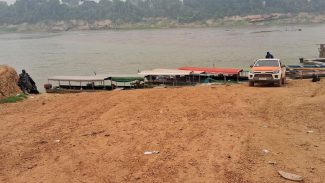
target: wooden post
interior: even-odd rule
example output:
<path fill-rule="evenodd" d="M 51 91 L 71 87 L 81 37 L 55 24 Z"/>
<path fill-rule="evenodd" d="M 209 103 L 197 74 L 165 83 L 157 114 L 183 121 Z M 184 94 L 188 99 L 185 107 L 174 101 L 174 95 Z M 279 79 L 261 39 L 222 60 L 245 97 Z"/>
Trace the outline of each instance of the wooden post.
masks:
<path fill-rule="evenodd" d="M 191 86 L 192 85 L 195 83 L 195 78 L 193 73 L 192 78 Z"/>
<path fill-rule="evenodd" d="M 325 58 L 325 44 L 320 44 L 319 53 L 319 58 Z"/>

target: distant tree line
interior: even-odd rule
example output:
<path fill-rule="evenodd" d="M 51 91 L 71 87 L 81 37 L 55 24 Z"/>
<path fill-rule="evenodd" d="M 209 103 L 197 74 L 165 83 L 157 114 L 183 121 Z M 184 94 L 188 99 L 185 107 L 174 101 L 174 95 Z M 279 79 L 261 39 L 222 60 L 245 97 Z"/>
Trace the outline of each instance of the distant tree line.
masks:
<path fill-rule="evenodd" d="M 98 20 L 109 19 L 113 21 L 132 22 L 137 22 L 147 18 L 164 17 L 182 22 L 190 22 L 202 20 L 221 18 L 227 16 L 272 13 L 292 13 L 305 12 L 324 13 L 325 7 L 325 0 L 182 0 L 184 1 L 176 0 L 102 0 L 98 2 L 87 0 L 80 1 L 80 0 L 17 0 L 14 4 L 10 5 L 4 2 L 0 2 L 0 24 L 8 24 L 33 23 L 51 20 L 55 21 L 64 20 L 70 20 L 74 19 L 91 21 Z"/>

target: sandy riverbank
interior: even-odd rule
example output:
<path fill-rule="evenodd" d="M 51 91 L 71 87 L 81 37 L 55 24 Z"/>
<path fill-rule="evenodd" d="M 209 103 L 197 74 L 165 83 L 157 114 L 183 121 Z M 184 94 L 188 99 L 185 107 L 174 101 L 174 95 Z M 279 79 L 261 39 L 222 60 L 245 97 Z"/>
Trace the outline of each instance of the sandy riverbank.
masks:
<path fill-rule="evenodd" d="M 307 81 L 291 81 L 286 87 L 259 87 L 251 88 L 246 85 L 192 87 L 172 89 L 156 89 L 59 95 L 42 94 L 19 103 L 0 105 L 0 182 L 287 182 L 277 174 L 278 169 L 305 176 L 305 182 L 321 183 L 325 178 L 325 125 L 324 121 L 325 101 L 325 81 L 317 84 Z M 156 150 L 161 153 L 155 155 L 143 155 L 145 150 Z M 268 149 L 269 153 L 263 154 L 262 149 Z M 276 161 L 276 165 L 268 164 L 269 161 Z"/>
<path fill-rule="evenodd" d="M 325 15 L 321 14 L 307 13 L 290 14 L 292 13 L 283 14 L 279 13 L 274 13 L 270 14 L 262 14 L 242 16 L 234 16 L 214 19 L 210 19 L 190 22 L 180 22 L 176 20 L 161 17 L 157 18 L 145 18 L 138 22 L 114 22 L 108 19 L 94 21 L 78 20 L 54 21 L 46 21 L 35 23 L 26 23 L 11 25 L 0 25 L 0 32 L 53 32 L 76 31 L 99 30 L 124 30 L 147 29 L 155 29 L 178 28 L 200 28 L 223 27 L 236 27 L 259 26 L 269 26 L 282 25 L 288 26 L 308 24 L 310 25 L 315 24 L 321 24 L 325 22 Z"/>

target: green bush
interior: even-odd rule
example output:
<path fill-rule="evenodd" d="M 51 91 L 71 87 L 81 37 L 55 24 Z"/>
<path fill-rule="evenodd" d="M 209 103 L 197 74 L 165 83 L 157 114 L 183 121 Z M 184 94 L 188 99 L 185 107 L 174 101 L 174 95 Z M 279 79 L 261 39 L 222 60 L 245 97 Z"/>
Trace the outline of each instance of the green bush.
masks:
<path fill-rule="evenodd" d="M 27 98 L 28 97 L 24 94 L 22 93 L 15 96 L 11 96 L 3 99 L 0 99 L 0 104 L 7 103 L 15 103 L 19 101 L 21 101 Z"/>

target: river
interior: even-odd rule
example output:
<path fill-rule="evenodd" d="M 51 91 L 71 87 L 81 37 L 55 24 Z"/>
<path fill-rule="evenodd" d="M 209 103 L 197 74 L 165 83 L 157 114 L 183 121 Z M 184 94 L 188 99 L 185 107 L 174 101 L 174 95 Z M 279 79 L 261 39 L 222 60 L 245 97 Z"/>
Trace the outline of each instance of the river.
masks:
<path fill-rule="evenodd" d="M 101 74 L 136 74 L 138 70 L 158 68 L 175 68 L 183 66 L 194 66 L 247 68 L 254 60 L 265 56 L 266 51 L 272 52 L 276 57 L 281 58 L 284 64 L 297 64 L 299 57 L 318 57 L 318 43 L 325 43 L 325 25 L 291 25 L 289 26 L 266 26 L 243 27 L 179 29 L 139 30 L 107 31 L 91 31 L 48 33 L 0 33 L 0 64 L 7 64 L 13 67 L 18 71 L 25 68 L 41 88 L 47 81 L 48 77 L 56 75 L 90 75 L 94 73 Z"/>

